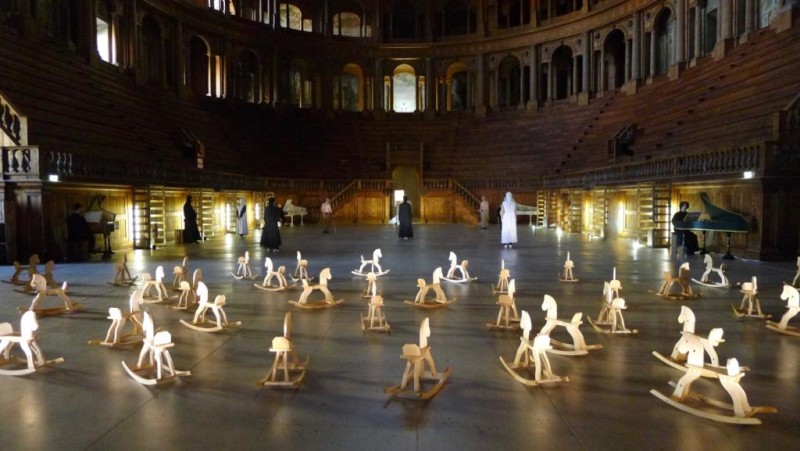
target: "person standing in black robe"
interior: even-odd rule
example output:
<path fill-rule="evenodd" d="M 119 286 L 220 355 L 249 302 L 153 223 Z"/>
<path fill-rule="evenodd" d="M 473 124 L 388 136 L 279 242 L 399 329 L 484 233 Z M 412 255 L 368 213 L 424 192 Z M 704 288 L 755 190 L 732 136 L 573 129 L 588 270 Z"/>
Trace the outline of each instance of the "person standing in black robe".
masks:
<path fill-rule="evenodd" d="M 185 204 L 183 206 L 184 222 L 183 243 L 197 243 L 202 240 L 197 223 L 197 215 L 192 205 L 192 195 L 187 195 Z"/>
<path fill-rule="evenodd" d="M 399 205 L 398 210 L 399 238 L 406 239 L 413 238 L 412 219 L 412 210 L 411 205 L 408 201 L 407 195 L 403 197 L 403 202 Z"/>
<path fill-rule="evenodd" d="M 265 209 L 265 215 L 264 224 L 260 241 L 260 245 L 267 248 L 269 252 L 278 251 L 281 244 L 281 239 L 278 224 L 282 217 L 282 210 L 275 205 L 275 198 L 269 198 L 268 205 Z"/>

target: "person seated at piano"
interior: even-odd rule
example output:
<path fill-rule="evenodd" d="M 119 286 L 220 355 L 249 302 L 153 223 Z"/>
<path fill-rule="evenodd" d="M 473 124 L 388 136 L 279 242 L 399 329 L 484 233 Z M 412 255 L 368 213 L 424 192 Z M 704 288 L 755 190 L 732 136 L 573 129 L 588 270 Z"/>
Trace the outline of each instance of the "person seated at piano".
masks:
<path fill-rule="evenodd" d="M 676 251 L 680 257 L 682 252 L 684 256 L 688 255 L 692 255 L 699 250 L 698 240 L 696 234 L 689 230 L 680 230 L 676 228 L 674 231 Z M 679 205 L 679 211 L 674 214 L 671 221 L 674 227 L 679 225 L 684 222 L 688 213 L 689 203 L 683 200 Z"/>
<path fill-rule="evenodd" d="M 197 223 L 197 215 L 192 205 L 192 195 L 187 195 L 185 203 L 183 207 L 184 219 L 184 223 L 183 242 L 186 244 L 193 243 L 197 243 L 201 241 L 201 237 Z"/>
<path fill-rule="evenodd" d="M 93 252 L 95 244 L 94 235 L 91 230 L 88 222 L 84 216 L 82 210 L 82 205 L 76 202 L 73 206 L 72 212 L 67 219 L 67 239 L 68 247 L 67 258 L 71 261 L 84 261 L 88 258 L 88 254 Z"/>

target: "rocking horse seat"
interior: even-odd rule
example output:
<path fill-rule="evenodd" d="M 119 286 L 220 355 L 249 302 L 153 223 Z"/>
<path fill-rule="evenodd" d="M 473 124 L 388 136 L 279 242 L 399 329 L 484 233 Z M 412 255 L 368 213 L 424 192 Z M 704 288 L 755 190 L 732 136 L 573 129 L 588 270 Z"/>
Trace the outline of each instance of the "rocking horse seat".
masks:
<path fill-rule="evenodd" d="M 280 336 L 273 339 L 270 351 L 276 354 L 274 362 L 270 372 L 266 377 L 256 383 L 259 386 L 266 386 L 278 388 L 295 388 L 304 380 L 309 362 L 311 357 L 307 357 L 305 361 L 301 362 L 297 359 L 293 349 L 291 341 L 285 337 Z M 283 374 L 283 380 L 278 379 L 279 374 Z M 294 372 L 299 374 L 292 376 Z"/>

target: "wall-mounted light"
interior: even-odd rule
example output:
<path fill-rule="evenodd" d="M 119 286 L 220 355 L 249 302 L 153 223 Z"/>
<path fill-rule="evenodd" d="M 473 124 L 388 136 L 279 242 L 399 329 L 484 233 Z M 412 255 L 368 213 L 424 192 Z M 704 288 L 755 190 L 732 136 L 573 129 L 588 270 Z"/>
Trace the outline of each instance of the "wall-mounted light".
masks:
<path fill-rule="evenodd" d="M 48 176 L 48 180 L 51 182 L 55 182 L 55 183 L 59 182 L 59 176 L 56 174 L 49 174 Z"/>
<path fill-rule="evenodd" d="M 754 172 L 752 171 L 745 171 L 743 174 L 743 178 L 746 179 L 752 179 L 754 176 Z"/>

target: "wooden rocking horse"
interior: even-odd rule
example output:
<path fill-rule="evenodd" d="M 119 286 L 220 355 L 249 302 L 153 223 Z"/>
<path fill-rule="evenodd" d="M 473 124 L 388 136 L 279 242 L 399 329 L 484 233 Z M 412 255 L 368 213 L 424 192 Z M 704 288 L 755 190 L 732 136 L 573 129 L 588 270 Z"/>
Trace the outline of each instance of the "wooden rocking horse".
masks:
<path fill-rule="evenodd" d="M 144 283 L 142 288 L 144 303 L 158 303 L 163 301 L 169 299 L 169 295 L 163 282 L 164 276 L 164 271 L 163 266 L 159 265 L 156 269 L 155 274 L 155 278 L 149 273 L 142 273 L 142 279 Z M 155 297 L 150 291 L 155 288 Z"/>
<path fill-rule="evenodd" d="M 133 285 L 139 277 L 131 277 L 131 275 L 127 265 L 127 254 L 123 254 L 121 261 L 115 265 L 116 271 L 115 278 L 113 282 L 109 282 L 110 285 L 119 286 L 124 286 L 129 287 Z"/>
<path fill-rule="evenodd" d="M 50 261 L 46 262 L 44 268 L 45 268 L 44 277 L 47 282 L 49 286 L 54 287 L 61 285 L 56 280 L 54 275 L 55 267 L 55 262 L 52 260 L 48 260 Z"/>
<path fill-rule="evenodd" d="M 400 396 L 423 400 L 429 399 L 438 393 L 444 385 L 451 371 L 450 367 L 446 368 L 442 373 L 437 372 L 428 341 L 431 333 L 429 323 L 429 318 L 425 318 L 420 326 L 419 337 L 419 344 L 404 344 L 401 357 L 407 362 L 400 384 L 385 388 L 384 392 L 393 396 Z M 423 391 L 422 382 L 431 381 L 435 384 L 428 389 Z M 407 390 L 408 383 L 413 380 L 413 391 Z"/>
<path fill-rule="evenodd" d="M 310 283 L 313 279 L 313 277 L 309 277 L 308 272 L 308 261 L 302 258 L 300 251 L 297 251 L 297 263 L 296 267 L 292 276 L 293 281 L 308 280 Z"/>
<path fill-rule="evenodd" d="M 189 272 L 188 261 L 188 256 L 183 257 L 182 266 L 174 266 L 173 271 L 173 277 L 172 288 L 175 290 L 180 290 L 180 286 L 181 282 L 186 281 L 188 277 Z"/>
<path fill-rule="evenodd" d="M 13 264 L 14 268 L 14 272 L 11 278 L 6 280 L 4 278 L 3 282 L 8 283 L 14 285 L 24 285 L 28 282 L 21 280 L 20 276 L 22 272 L 25 268 L 21 264 L 19 261 L 14 261 Z"/>
<path fill-rule="evenodd" d="M 226 304 L 226 295 L 217 295 L 214 300 L 213 303 L 209 302 L 209 294 L 207 286 L 203 282 L 199 282 L 197 288 L 198 306 L 191 324 L 181 318 L 180 323 L 193 330 L 204 332 L 217 332 L 227 328 L 237 327 L 241 325 L 241 321 L 232 322 L 228 322 L 224 307 Z M 211 321 L 205 316 L 210 308 L 215 317 L 215 321 Z"/>
<path fill-rule="evenodd" d="M 725 275 L 726 266 L 722 262 L 719 267 L 713 267 L 713 259 L 709 253 L 704 256 L 705 271 L 699 280 L 693 278 L 692 281 L 699 284 L 710 287 L 730 287 L 731 283 Z M 713 271 L 720 278 L 719 282 L 712 282 L 709 278 Z"/>
<path fill-rule="evenodd" d="M 35 339 L 35 333 L 39 327 L 35 312 L 29 311 L 22 314 L 19 334 L 15 334 L 10 323 L 0 323 L 0 359 L 0 375 L 19 376 L 31 374 L 41 367 L 63 363 L 65 359 L 61 358 L 46 360 Z M 14 345 L 18 345 L 25 355 L 25 360 L 10 356 Z M 10 369 L 20 363 L 25 363 L 26 367 L 15 369 Z"/>
<path fill-rule="evenodd" d="M 277 271 L 274 271 L 273 261 L 267 256 L 265 259 L 265 265 L 266 273 L 262 284 L 253 283 L 255 287 L 266 291 L 282 291 L 290 287 L 287 282 L 285 274 L 286 270 L 285 266 L 280 266 Z M 272 285 L 272 280 L 273 278 L 277 280 L 277 285 Z"/>
<path fill-rule="evenodd" d="M 500 307 L 497 317 L 496 322 L 487 322 L 485 325 L 491 329 L 515 330 L 520 328 L 519 321 L 520 321 L 515 301 L 515 279 L 512 279 L 508 284 L 506 293 L 498 295 L 497 303 Z"/>
<path fill-rule="evenodd" d="M 418 291 L 414 301 L 405 300 L 404 303 L 422 308 L 440 308 L 449 305 L 455 301 L 455 298 L 447 299 L 441 287 L 440 281 L 443 277 L 441 267 L 437 267 L 433 272 L 431 284 L 426 284 L 425 279 L 419 278 L 417 282 Z M 432 289 L 436 297 L 433 299 L 426 299 L 427 295 Z"/>
<path fill-rule="evenodd" d="M 191 284 L 185 280 L 180 282 L 179 290 L 181 293 L 178 299 L 178 303 L 172 308 L 176 310 L 187 310 L 197 304 L 198 299 L 197 292 L 197 288 L 202 281 L 202 270 L 198 268 L 194 271 Z"/>
<path fill-rule="evenodd" d="M 603 300 L 600 312 L 596 320 L 592 320 L 592 318 L 587 316 L 587 319 L 594 329 L 601 333 L 612 334 L 636 334 L 639 330 L 626 328 L 622 312 L 627 308 L 625 300 L 619 297 L 615 297 L 615 293 L 618 293 L 621 288 L 617 283 L 618 290 L 614 290 L 610 282 L 604 283 Z M 615 280 L 610 281 L 615 283 Z"/>
<path fill-rule="evenodd" d="M 380 295 L 375 294 L 370 298 L 367 315 L 360 314 L 362 332 L 371 331 L 377 331 L 391 333 L 391 328 L 383 312 L 384 298 Z"/>
<path fill-rule="evenodd" d="M 40 261 L 38 254 L 32 254 L 29 259 L 29 264 L 27 268 L 28 280 L 24 281 L 19 280 L 19 276 L 17 270 L 12 277 L 12 283 L 19 285 L 23 285 L 23 288 L 19 290 L 15 289 L 15 291 L 25 294 L 30 294 L 35 292 L 37 290 L 32 286 L 33 276 L 36 275 L 41 275 L 37 268 Z"/>
<path fill-rule="evenodd" d="M 143 322 L 144 337 L 137 365 L 131 369 L 124 360 L 120 363 L 131 378 L 144 385 L 154 385 L 174 380 L 179 377 L 192 375 L 190 371 L 181 371 L 175 370 L 173 361 L 168 349 L 174 346 L 169 332 L 165 331 L 155 332 L 154 324 L 150 314 L 144 311 Z M 143 367 L 146 358 L 149 362 Z M 155 374 L 152 372 L 155 364 Z"/>
<path fill-rule="evenodd" d="M 670 299 L 680 299 L 695 298 L 700 295 L 693 292 L 690 282 L 690 267 L 688 261 L 679 266 L 679 272 L 678 276 L 673 276 L 669 270 L 663 272 L 664 280 L 656 294 L 659 296 Z M 682 289 L 678 294 L 671 291 L 672 287 L 677 284 Z"/>
<path fill-rule="evenodd" d="M 574 267 L 574 263 L 570 258 L 570 253 L 568 252 L 566 260 L 563 266 L 563 271 L 559 278 L 560 282 L 568 282 L 577 283 L 580 279 L 575 278 L 573 273 Z"/>
<path fill-rule="evenodd" d="M 32 275 L 31 285 L 35 291 L 36 295 L 33 300 L 29 308 L 20 307 L 18 310 L 22 314 L 25 310 L 34 312 L 39 316 L 51 316 L 76 312 L 83 309 L 83 305 L 73 302 L 67 294 L 67 281 L 63 282 L 61 287 L 47 289 L 47 283 L 43 275 L 37 273 Z M 57 296 L 63 303 L 63 307 L 42 308 L 38 305 L 49 296 Z"/>
<path fill-rule="evenodd" d="M 559 341 L 552 338 L 550 340 L 550 344 L 552 348 L 549 352 L 554 354 L 574 356 L 579 355 L 586 355 L 591 350 L 602 349 L 603 345 L 587 345 L 579 328 L 582 323 L 582 312 L 575 313 L 570 321 L 559 320 L 557 303 L 553 297 L 549 295 L 544 295 L 542 306 L 542 310 L 546 312 L 546 322 L 540 331 L 538 335 L 545 335 L 549 337 L 553 330 L 559 327 L 563 327 L 572 339 L 572 344 Z"/>
<path fill-rule="evenodd" d="M 361 296 L 365 298 L 370 298 L 378 293 L 377 288 L 377 276 L 372 273 L 368 273 L 365 278 L 366 282 L 365 290 Z"/>
<path fill-rule="evenodd" d="M 109 308 L 109 314 L 108 318 L 112 321 L 104 340 L 93 339 L 89 340 L 89 344 L 111 347 L 125 347 L 141 343 L 144 337 L 142 318 L 142 313 L 140 308 L 143 303 L 142 290 L 136 290 L 129 296 L 129 313 L 123 314 L 120 308 L 113 307 Z M 124 327 L 129 320 L 133 326 L 133 330 L 128 333 L 124 333 Z"/>
<path fill-rule="evenodd" d="M 236 273 L 231 273 L 232 276 L 238 280 L 241 280 L 245 278 L 251 280 L 255 279 L 255 277 L 250 266 L 250 260 L 249 251 L 246 251 L 244 256 L 240 256 L 237 260 L 238 266 Z"/>
<path fill-rule="evenodd" d="M 390 270 L 383 271 L 380 262 L 382 255 L 381 249 L 374 249 L 371 260 L 364 259 L 363 255 L 361 255 L 361 264 L 359 268 L 351 272 L 354 274 L 360 276 L 366 276 L 370 273 L 374 274 L 375 277 L 379 277 L 388 273 Z M 368 264 L 370 266 L 370 270 L 366 272 L 363 272 Z"/>
<path fill-rule="evenodd" d="M 265 386 L 279 388 L 295 388 L 301 383 L 306 374 L 306 370 L 310 361 L 310 357 L 308 357 L 302 362 L 298 359 L 293 346 L 291 328 L 292 330 L 292 317 L 291 310 L 285 313 L 283 335 L 273 338 L 270 351 L 276 354 L 270 371 L 264 378 L 257 382 L 257 386 Z"/>
<path fill-rule="evenodd" d="M 787 301 L 787 310 L 782 317 L 780 322 L 767 321 L 767 328 L 787 335 L 800 336 L 800 328 L 788 325 L 788 322 L 800 312 L 800 296 L 797 289 L 788 284 L 784 284 L 782 293 L 780 296 L 781 299 Z"/>
<path fill-rule="evenodd" d="M 515 380 L 527 386 L 536 386 L 542 384 L 561 382 L 567 382 L 568 378 L 553 374 L 547 353 L 551 348 L 549 335 L 538 335 L 531 339 L 532 321 L 527 311 L 522 311 L 521 320 L 522 336 L 513 363 L 509 364 L 501 355 L 499 359 L 503 366 Z"/>
<path fill-rule="evenodd" d="M 499 273 L 498 278 L 497 284 L 493 287 L 493 291 L 495 294 L 506 293 L 508 292 L 508 287 L 510 276 L 510 272 L 506 267 L 505 269 L 504 260 L 501 260 L 501 269 Z"/>
<path fill-rule="evenodd" d="M 669 382 L 675 388 L 671 395 L 665 395 L 653 388 L 650 393 L 670 405 L 682 411 L 714 421 L 745 425 L 754 425 L 761 424 L 760 420 L 753 416 L 758 413 L 774 413 L 778 411 L 773 407 L 751 407 L 747 400 L 746 394 L 740 384 L 740 380 L 746 374 L 740 369 L 737 359 L 729 359 L 726 366 L 720 369 L 712 370 L 704 363 L 705 347 L 701 340 L 695 334 L 687 335 L 687 340 L 681 344 L 680 351 L 688 356 L 684 375 L 677 383 Z M 718 379 L 731 398 L 732 404 L 726 403 L 697 394 L 691 390 L 691 384 L 703 375 L 707 375 Z"/>
<path fill-rule="evenodd" d="M 757 277 L 753 276 L 750 282 L 743 283 L 740 291 L 743 295 L 741 302 L 740 307 L 736 309 L 735 305 L 731 305 L 734 315 L 740 318 L 746 317 L 755 318 L 760 318 L 765 319 L 770 317 L 771 315 L 762 312 L 758 295 Z"/>
<path fill-rule="evenodd" d="M 441 278 L 449 282 L 458 283 L 470 282 L 470 281 L 478 279 L 475 277 L 470 277 L 468 270 L 468 260 L 463 260 L 460 265 L 457 262 L 457 258 L 455 253 L 451 251 L 449 255 L 450 267 L 446 276 Z M 458 273 L 458 277 L 456 277 L 456 273 Z"/>
<path fill-rule="evenodd" d="M 328 287 L 328 282 L 331 278 L 331 273 L 330 268 L 324 268 L 320 273 L 319 277 L 320 281 L 318 285 L 310 285 L 309 279 L 302 279 L 303 290 L 298 301 L 289 300 L 289 303 L 303 309 L 321 309 L 334 307 L 344 302 L 344 299 L 335 300 Z M 308 297 L 315 291 L 320 291 L 324 296 L 323 300 L 311 303 L 308 302 Z"/>

